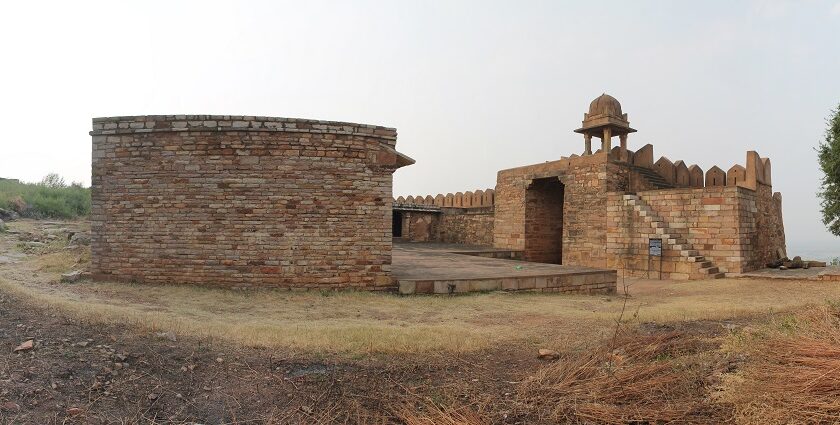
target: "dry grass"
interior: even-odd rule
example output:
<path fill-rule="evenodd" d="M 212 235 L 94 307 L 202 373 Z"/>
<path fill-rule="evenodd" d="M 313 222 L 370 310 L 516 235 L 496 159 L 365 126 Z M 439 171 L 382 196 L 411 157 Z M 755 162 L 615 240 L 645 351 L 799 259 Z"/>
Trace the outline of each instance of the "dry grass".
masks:
<path fill-rule="evenodd" d="M 590 351 L 566 356 L 523 382 L 519 399 L 523 404 L 522 411 L 536 412 L 540 419 L 551 423 L 608 424 L 647 423 L 709 423 L 713 418 L 726 415 L 706 398 L 708 377 L 713 374 L 719 363 L 718 358 L 705 355 L 707 351 L 715 349 L 698 339 L 676 332 L 645 336 L 636 334 L 623 336 L 616 348 L 611 350 L 608 343 Z"/>
<path fill-rule="evenodd" d="M 767 325 L 733 337 L 737 339 L 732 347 L 749 356 L 740 373 L 728 377 L 722 399 L 735 406 L 735 417 L 738 423 L 751 424 L 832 423 L 840 422 L 840 310 L 831 306 L 812 309 L 774 321 Z"/>
<path fill-rule="evenodd" d="M 287 349 L 300 352 L 341 353 L 353 356 L 380 353 L 460 353 L 473 352 L 504 344 L 530 350 L 543 347 L 566 351 L 574 350 L 610 336 L 622 307 L 621 296 L 602 296 L 492 293 L 451 297 L 427 296 L 403 297 L 386 294 L 361 293 L 256 291 L 244 292 L 173 285 L 161 286 L 85 282 L 69 285 L 57 284 L 60 273 L 84 265 L 89 259 L 89 250 L 57 250 L 30 256 L 23 263 L 0 265 L 0 289 L 51 307 L 61 309 L 79 318 L 95 323 L 124 323 L 146 330 L 162 330 L 228 340 L 245 345 Z M 726 279 L 709 281 L 671 282 L 630 279 L 628 311 L 637 311 L 636 322 L 673 322 L 697 320 L 724 320 L 795 309 L 812 304 L 824 304 L 826 299 L 840 299 L 840 286 L 820 282 L 772 281 Z M 39 223 L 21 220 L 12 224 L 25 231 L 36 231 Z M 14 238 L 0 237 L 0 250 L 14 249 Z"/>
<path fill-rule="evenodd" d="M 406 425 L 484 425 L 490 423 L 489 420 L 480 414 L 469 408 L 462 408 L 442 407 L 432 403 L 428 402 L 421 405 L 424 408 L 420 411 L 410 405 L 406 405 L 397 411 L 397 416 L 400 421 Z"/>
<path fill-rule="evenodd" d="M 363 355 L 378 353 L 407 353 L 472 352 L 503 343 L 534 349 L 544 347 L 566 350 L 577 348 L 608 336 L 621 309 L 620 296 L 560 296 L 549 294 L 515 294 L 497 293 L 450 297 L 402 297 L 386 294 L 344 292 L 306 293 L 271 291 L 243 292 L 182 286 L 156 286 L 86 282 L 70 285 L 57 285 L 58 274 L 88 260 L 85 252 L 61 251 L 31 258 L 0 276 L 0 288 L 68 312 L 82 319 L 100 323 L 126 323 L 148 330 L 163 330 L 224 339 L 251 346 L 285 348 L 293 351 Z M 628 310 L 638 311 L 637 322 L 676 322 L 685 320 L 728 319 L 787 310 L 840 298 L 840 287 L 818 282 L 766 282 L 750 280 L 725 279 L 713 281 L 683 282 L 632 280 Z"/>

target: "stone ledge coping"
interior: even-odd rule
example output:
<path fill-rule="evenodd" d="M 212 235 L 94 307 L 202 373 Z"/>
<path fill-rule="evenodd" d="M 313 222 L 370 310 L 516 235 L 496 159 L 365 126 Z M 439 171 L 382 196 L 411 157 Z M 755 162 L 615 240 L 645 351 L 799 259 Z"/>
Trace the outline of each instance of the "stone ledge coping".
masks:
<path fill-rule="evenodd" d="M 412 212 L 427 212 L 440 213 L 442 208 L 435 206 L 422 205 L 412 204 L 405 204 L 393 202 L 392 205 L 392 209 L 396 210 Z"/>
<path fill-rule="evenodd" d="M 291 118 L 230 115 L 147 115 L 143 116 L 93 117 L 90 136 L 163 132 L 200 131 L 214 132 L 225 131 L 243 131 L 334 134 L 366 136 L 392 141 L 396 141 L 398 131 L 394 128 L 364 124 L 331 121 Z"/>

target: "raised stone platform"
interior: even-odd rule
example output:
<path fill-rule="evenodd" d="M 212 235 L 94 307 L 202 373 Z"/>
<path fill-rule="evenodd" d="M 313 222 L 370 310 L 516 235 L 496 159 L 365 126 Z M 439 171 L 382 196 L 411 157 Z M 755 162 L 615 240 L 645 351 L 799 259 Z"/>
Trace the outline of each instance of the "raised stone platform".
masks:
<path fill-rule="evenodd" d="M 617 272 L 613 270 L 518 261 L 509 258 L 517 258 L 520 252 L 482 247 L 431 243 L 395 243 L 393 248 L 392 273 L 398 282 L 400 294 L 446 294 L 502 290 L 509 291 L 525 291 L 603 294 L 616 292 Z"/>
<path fill-rule="evenodd" d="M 805 280 L 830 281 L 840 281 L 840 266 L 829 266 L 825 267 L 812 267 L 808 269 L 795 269 L 783 270 L 766 268 L 744 273 L 735 273 L 727 274 L 727 277 L 756 278 L 763 279 Z"/>

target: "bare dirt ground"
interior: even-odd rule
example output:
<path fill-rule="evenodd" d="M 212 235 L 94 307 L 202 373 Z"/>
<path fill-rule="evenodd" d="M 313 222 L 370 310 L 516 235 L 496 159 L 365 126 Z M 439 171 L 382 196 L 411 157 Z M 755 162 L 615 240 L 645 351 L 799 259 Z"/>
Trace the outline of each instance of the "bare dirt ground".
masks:
<path fill-rule="evenodd" d="M 625 305 L 623 297 L 496 293 L 449 297 L 410 297 L 360 293 L 233 292 L 213 289 L 86 282 L 59 283 L 60 273 L 84 267 L 90 257 L 86 247 L 68 248 L 66 234 L 87 229 L 85 222 L 38 222 L 25 220 L 11 223 L 11 233 L 0 233 L 0 423 L 428 423 L 625 423 L 665 412 L 683 422 L 714 423 L 732 419 L 733 405 L 715 399 L 727 374 L 736 374 L 745 357 L 730 349 L 746 330 L 782 321 L 796 310 L 840 300 L 840 285 L 822 282 L 731 279 L 692 282 L 626 281 L 631 296 Z M 565 389 L 576 386 L 565 367 L 608 347 L 606 373 L 599 357 L 587 384 L 606 389 L 622 373 L 615 365 L 656 364 L 656 373 L 625 375 L 627 385 L 640 377 L 671 376 L 671 383 L 651 384 L 644 394 L 595 394 L 591 388 L 570 395 Z M 537 348 L 557 350 L 559 361 L 537 360 Z M 34 348 L 15 352 L 16 346 L 32 339 Z M 579 405 L 579 409 L 566 412 L 557 405 Z M 684 384 L 679 401 L 674 381 Z M 639 348 L 633 342 L 652 340 Z M 670 414 L 666 406 L 680 406 Z"/>

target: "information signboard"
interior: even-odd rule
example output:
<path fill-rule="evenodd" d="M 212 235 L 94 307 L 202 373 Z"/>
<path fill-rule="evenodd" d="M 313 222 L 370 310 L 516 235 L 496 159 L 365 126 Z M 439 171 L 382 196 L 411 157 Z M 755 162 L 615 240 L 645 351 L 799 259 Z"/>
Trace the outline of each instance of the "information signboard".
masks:
<path fill-rule="evenodd" d="M 654 256 L 661 257 L 662 253 L 662 239 L 649 239 L 649 255 Z"/>

